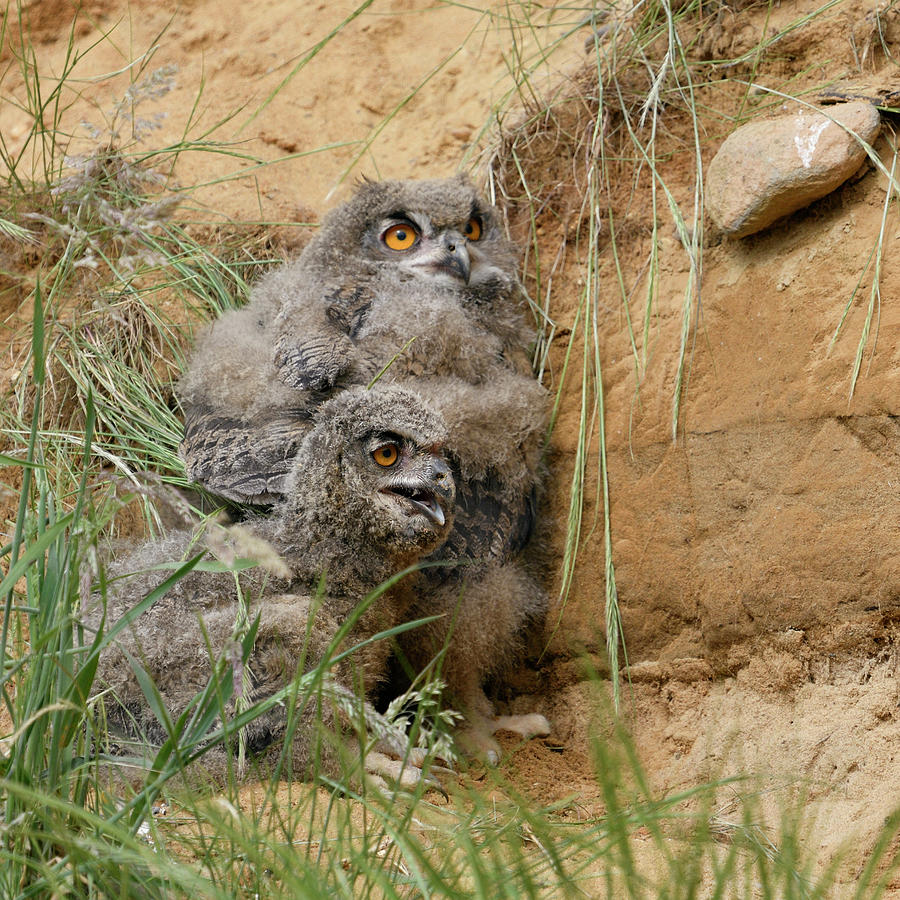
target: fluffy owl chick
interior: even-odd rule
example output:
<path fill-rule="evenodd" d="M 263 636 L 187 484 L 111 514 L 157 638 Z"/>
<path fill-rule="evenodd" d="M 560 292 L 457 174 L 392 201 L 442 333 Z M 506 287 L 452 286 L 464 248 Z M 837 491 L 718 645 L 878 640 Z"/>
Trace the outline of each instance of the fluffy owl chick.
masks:
<path fill-rule="evenodd" d="M 397 309 L 407 318 L 405 332 L 439 347 L 442 335 L 445 341 L 462 325 L 449 314 L 446 321 L 423 322 L 441 330 L 432 336 L 415 326 L 416 306 L 430 301 L 449 312 L 456 302 L 464 310 L 466 338 L 476 346 L 450 357 L 449 369 L 446 350 L 426 366 L 428 374 L 446 372 L 467 377 L 457 366 L 468 366 L 476 357 L 509 357 L 509 363 L 523 365 L 522 351 L 531 337 L 524 322 L 515 246 L 503 237 L 495 209 L 483 201 L 467 178 L 459 177 L 436 181 L 363 182 L 349 202 L 326 216 L 321 229 L 294 266 L 286 267 L 261 285 L 259 295 L 277 307 L 275 363 L 282 381 L 297 387 L 324 390 L 352 369 L 373 316 Z M 495 348 L 479 347 L 481 335 L 494 338 Z"/>
<path fill-rule="evenodd" d="M 257 566 L 240 572 L 238 576 L 250 623 L 258 617 L 258 630 L 246 664 L 251 684 L 250 701 L 264 699 L 289 684 L 301 665 L 308 670 L 320 662 L 342 624 L 372 590 L 425 556 L 444 540 L 451 525 L 455 487 L 449 467 L 439 452 L 446 433 L 442 421 L 409 390 L 388 386 L 370 391 L 359 388 L 347 390 L 318 409 L 315 423 L 300 443 L 285 497 L 270 517 L 250 520 L 229 536 L 235 555 L 259 557 L 258 546 L 269 547 L 281 559 L 279 575 Z M 171 716 L 176 718 L 210 679 L 214 659 L 233 654 L 242 614 L 233 573 L 193 570 L 123 632 L 102 656 L 97 676 L 112 690 L 108 718 L 123 731 L 156 743 L 167 736 L 140 688 L 127 656 L 138 659 L 154 681 Z M 115 581 L 105 606 L 106 621 L 114 622 L 164 579 L 147 568 L 191 553 L 191 533 L 179 531 L 161 543 L 149 543 L 113 566 L 112 576 L 144 569 L 144 573 Z M 417 575 L 411 574 L 398 581 L 367 607 L 345 641 L 350 647 L 404 620 L 414 598 Z M 334 677 L 344 697 L 371 691 L 384 675 L 389 648 L 384 640 L 363 647 L 335 669 Z M 317 717 L 335 727 L 335 715 L 328 703 L 310 703 L 292 739 L 293 775 L 309 775 L 313 762 L 336 770 L 337 753 L 317 758 L 315 736 Z M 246 726 L 246 747 L 264 762 L 278 758 L 288 716 L 278 707 Z M 104 604 L 95 596 L 85 611 L 86 625 L 96 627 L 104 613 Z M 385 757 L 374 755 L 366 761 L 370 769 L 383 765 Z M 227 760 L 214 752 L 210 755 L 219 772 Z M 317 590 L 324 578 L 324 595 Z"/>

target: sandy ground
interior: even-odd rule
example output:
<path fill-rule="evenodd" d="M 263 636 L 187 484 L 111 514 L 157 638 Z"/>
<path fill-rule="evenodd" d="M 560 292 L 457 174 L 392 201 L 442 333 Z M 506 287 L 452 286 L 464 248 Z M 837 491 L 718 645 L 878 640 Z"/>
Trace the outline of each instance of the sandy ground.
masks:
<path fill-rule="evenodd" d="M 641 304 L 651 235 L 649 203 L 634 202 L 619 220 L 618 246 L 638 348 L 648 359 L 637 375 L 607 234 L 601 232 L 601 273 L 611 298 L 601 321 L 611 491 L 613 552 L 632 675 L 624 717 L 656 791 L 663 793 L 743 771 L 761 775 L 774 824 L 780 807 L 803 796 L 810 843 L 824 863 L 849 846 L 843 878 L 850 886 L 877 831 L 898 800 L 900 722 L 897 639 L 900 610 L 900 481 L 900 278 L 897 210 L 888 212 L 876 344 L 870 337 L 856 394 L 849 400 L 850 377 L 873 275 L 865 266 L 881 227 L 885 180 L 870 166 L 836 193 L 762 234 L 737 243 L 708 235 L 702 297 L 677 441 L 671 438 L 672 399 L 687 263 L 670 224 L 659 234 L 659 288 L 644 347 Z M 88 0 L 75 40 L 84 48 L 102 31 L 111 35 L 78 63 L 80 96 L 66 116 L 74 130 L 82 117 L 99 125 L 129 82 L 126 73 L 110 77 L 153 46 L 148 72 L 175 65 L 175 88 L 145 106 L 147 113 L 166 113 L 147 140 L 157 146 L 187 135 L 239 142 L 243 154 L 279 164 L 258 170 L 252 159 L 204 152 L 184 154 L 175 170 L 182 185 L 202 184 L 192 215 L 210 221 L 307 222 L 344 197 L 354 176 L 439 177 L 477 163 L 480 132 L 513 83 L 517 67 L 500 7 L 491 18 L 476 8 L 402 0 L 374 3 L 349 22 L 333 42 L 317 45 L 355 9 L 351 4 L 303 4 L 287 0 L 197 0 L 180 4 L 142 0 Z M 587 812 L 601 809 L 586 739 L 604 699 L 578 660 L 584 653 L 603 671 L 603 537 L 589 496 L 581 564 L 568 604 L 552 611 L 548 655 L 516 681 L 519 706 L 544 710 L 556 727 L 551 741 L 516 749 L 505 769 L 537 804 L 575 795 Z M 765 57 L 720 75 L 800 91 L 844 76 L 891 77 L 883 46 L 899 50 L 896 12 L 845 0 L 813 25 L 787 36 Z M 764 10 L 721 8 L 703 21 L 702 50 L 715 58 L 734 57 L 815 7 L 801 0 Z M 580 401 L 574 384 L 567 384 L 552 448 L 548 551 L 559 561 Z M 30 7 L 47 75 L 60 74 L 71 8 L 64 0 L 41 0 Z M 720 86 L 702 95 L 701 142 L 708 163 L 735 114 L 734 92 Z M 569 86 L 584 62 L 584 29 L 575 31 L 533 79 L 544 90 Z M 572 248 L 554 277 L 550 310 L 562 330 L 572 325 L 579 293 L 578 248 Z M 678 202 L 687 203 L 695 171 L 686 153 L 673 152 L 664 174 Z M 550 203 L 538 224 L 541 245 L 551 259 L 572 215 Z M 11 103 L 0 103 L 0 129 L 8 143 L 22 139 L 27 125 Z M 555 389 L 561 368 L 562 341 L 555 341 L 547 383 Z M 831 349 L 828 344 L 849 302 L 845 328 Z M 889 124 L 876 149 L 886 158 L 892 136 Z M 564 30 L 555 23 L 537 37 L 546 44 Z M 678 121 L 670 123 L 673 146 L 685 145 Z M 11 72 L 2 88 L 14 97 L 21 86 Z M 520 32 L 523 56 L 534 46 L 534 37 Z"/>

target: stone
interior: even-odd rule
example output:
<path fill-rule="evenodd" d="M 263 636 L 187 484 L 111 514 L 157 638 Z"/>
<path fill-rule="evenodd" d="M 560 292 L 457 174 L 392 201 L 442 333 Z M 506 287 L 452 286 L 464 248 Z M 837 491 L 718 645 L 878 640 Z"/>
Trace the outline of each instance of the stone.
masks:
<path fill-rule="evenodd" d="M 709 165 L 706 182 L 706 207 L 712 221 L 728 236 L 743 237 L 758 232 L 779 219 L 830 193 L 857 171 L 867 155 L 858 138 L 871 145 L 879 133 L 881 121 L 877 109 L 867 101 L 860 100 L 827 107 L 821 110 L 804 109 L 785 115 L 753 121 L 737 129 L 726 139 Z"/>

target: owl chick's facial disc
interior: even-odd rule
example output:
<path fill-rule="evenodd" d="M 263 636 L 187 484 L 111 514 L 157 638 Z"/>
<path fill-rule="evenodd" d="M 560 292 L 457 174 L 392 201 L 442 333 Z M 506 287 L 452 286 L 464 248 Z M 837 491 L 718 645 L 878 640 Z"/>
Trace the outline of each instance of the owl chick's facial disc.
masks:
<path fill-rule="evenodd" d="M 397 519 L 418 519 L 416 527 L 441 532 L 445 530 L 455 495 L 455 486 L 449 466 L 434 448 L 424 450 L 411 441 L 396 434 L 386 433 L 373 436 L 365 443 L 371 467 L 378 480 L 378 498 Z"/>
<path fill-rule="evenodd" d="M 387 258 L 395 261 L 399 268 L 420 277 L 435 279 L 452 285 L 469 284 L 472 275 L 473 259 L 470 245 L 480 240 L 484 230 L 482 218 L 476 211 L 464 222 L 442 228 L 435 228 L 426 214 L 411 211 L 400 217 L 390 217 L 382 220 L 378 226 L 380 248 Z M 474 261 L 477 267 L 481 257 L 475 254 Z"/>
<path fill-rule="evenodd" d="M 314 258 L 320 245 L 327 252 L 327 247 L 357 248 L 351 251 L 362 264 L 375 265 L 375 271 L 395 271 L 402 277 L 416 277 L 431 285 L 464 291 L 488 283 L 513 281 L 516 265 L 514 248 L 501 234 L 496 210 L 479 196 L 473 185 L 464 176 L 436 181 L 391 181 L 362 183 L 350 201 L 328 214 L 318 237 L 310 246 L 309 256 Z"/>

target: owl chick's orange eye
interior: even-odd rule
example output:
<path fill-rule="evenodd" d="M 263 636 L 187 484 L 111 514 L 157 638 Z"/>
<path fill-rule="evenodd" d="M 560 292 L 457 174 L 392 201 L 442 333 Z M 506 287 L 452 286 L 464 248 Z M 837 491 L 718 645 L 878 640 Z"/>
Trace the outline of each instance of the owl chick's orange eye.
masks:
<path fill-rule="evenodd" d="M 393 466 L 399 458 L 400 454 L 399 446 L 394 443 L 385 443 L 373 450 L 371 455 L 374 460 L 379 466 L 386 467 Z"/>
<path fill-rule="evenodd" d="M 401 251 L 410 249 L 416 242 L 418 238 L 418 232 L 415 227 L 407 223 L 399 223 L 389 227 L 382 235 L 382 239 L 386 246 L 392 250 Z"/>
<path fill-rule="evenodd" d="M 481 220 L 477 217 L 471 217 L 463 228 L 463 235 L 470 241 L 478 241 L 482 235 L 482 225 Z"/>

